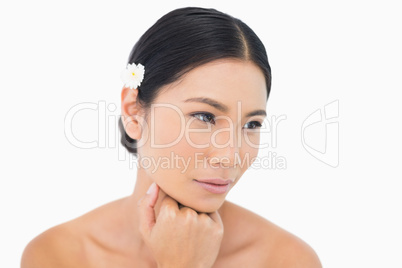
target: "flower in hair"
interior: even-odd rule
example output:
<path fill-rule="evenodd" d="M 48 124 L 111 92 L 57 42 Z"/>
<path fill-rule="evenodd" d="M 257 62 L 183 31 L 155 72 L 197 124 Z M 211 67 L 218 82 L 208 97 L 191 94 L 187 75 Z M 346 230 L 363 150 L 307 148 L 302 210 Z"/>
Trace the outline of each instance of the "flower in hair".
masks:
<path fill-rule="evenodd" d="M 144 66 L 139 63 L 140 64 L 131 63 L 133 64 L 128 63 L 126 68 L 121 74 L 121 78 L 124 83 L 126 87 L 128 87 L 132 89 L 135 89 L 140 86 L 140 85 L 143 80 L 145 71 Z"/>

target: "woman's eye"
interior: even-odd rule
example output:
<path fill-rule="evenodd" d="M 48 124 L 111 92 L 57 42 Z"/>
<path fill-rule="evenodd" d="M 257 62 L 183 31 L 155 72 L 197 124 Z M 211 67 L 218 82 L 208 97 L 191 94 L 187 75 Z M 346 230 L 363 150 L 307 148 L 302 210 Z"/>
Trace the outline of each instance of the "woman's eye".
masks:
<path fill-rule="evenodd" d="M 247 123 L 244 128 L 249 129 L 254 129 L 259 128 L 263 125 L 259 122 L 257 121 L 253 121 L 248 123 Z"/>
<path fill-rule="evenodd" d="M 191 115 L 202 121 L 208 123 L 215 124 L 215 116 L 213 114 L 207 113 L 196 113 Z"/>

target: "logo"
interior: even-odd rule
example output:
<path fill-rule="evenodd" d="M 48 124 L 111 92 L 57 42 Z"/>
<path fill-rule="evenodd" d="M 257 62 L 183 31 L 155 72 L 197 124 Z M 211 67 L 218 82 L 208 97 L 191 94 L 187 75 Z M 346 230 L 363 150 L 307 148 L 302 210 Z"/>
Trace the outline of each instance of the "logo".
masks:
<path fill-rule="evenodd" d="M 339 165 L 339 124 L 338 120 L 339 116 L 339 100 L 336 100 L 315 111 L 306 118 L 302 124 L 301 131 L 301 140 L 303 146 L 307 152 L 320 161 L 334 168 Z"/>

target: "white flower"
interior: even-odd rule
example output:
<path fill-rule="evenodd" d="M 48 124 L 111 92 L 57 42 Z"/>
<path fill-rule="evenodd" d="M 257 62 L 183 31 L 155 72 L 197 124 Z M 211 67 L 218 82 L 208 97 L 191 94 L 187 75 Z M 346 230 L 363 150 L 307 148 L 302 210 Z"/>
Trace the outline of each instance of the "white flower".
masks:
<path fill-rule="evenodd" d="M 121 78 L 124 83 L 126 87 L 128 87 L 132 89 L 135 89 L 140 86 L 140 85 L 143 80 L 145 71 L 144 66 L 139 63 L 137 65 L 133 63 L 132 64 L 128 64 L 126 68 L 121 74 Z"/>

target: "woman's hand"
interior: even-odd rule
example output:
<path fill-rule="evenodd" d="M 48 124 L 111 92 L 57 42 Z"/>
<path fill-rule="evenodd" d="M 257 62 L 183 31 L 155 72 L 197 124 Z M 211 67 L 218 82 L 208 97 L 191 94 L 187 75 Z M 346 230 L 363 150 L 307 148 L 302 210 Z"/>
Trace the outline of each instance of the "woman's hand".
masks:
<path fill-rule="evenodd" d="M 217 257 L 220 247 L 224 231 L 222 222 L 220 216 L 217 211 L 212 213 L 198 213 L 194 210 L 188 207 L 179 208 L 178 202 L 167 195 L 164 198 L 161 202 L 159 213 L 156 219 L 154 207 L 158 198 L 160 189 L 154 182 L 145 196 L 138 202 L 140 222 L 140 232 L 146 244 L 150 249 L 159 267 L 167 268 L 212 267 Z"/>

